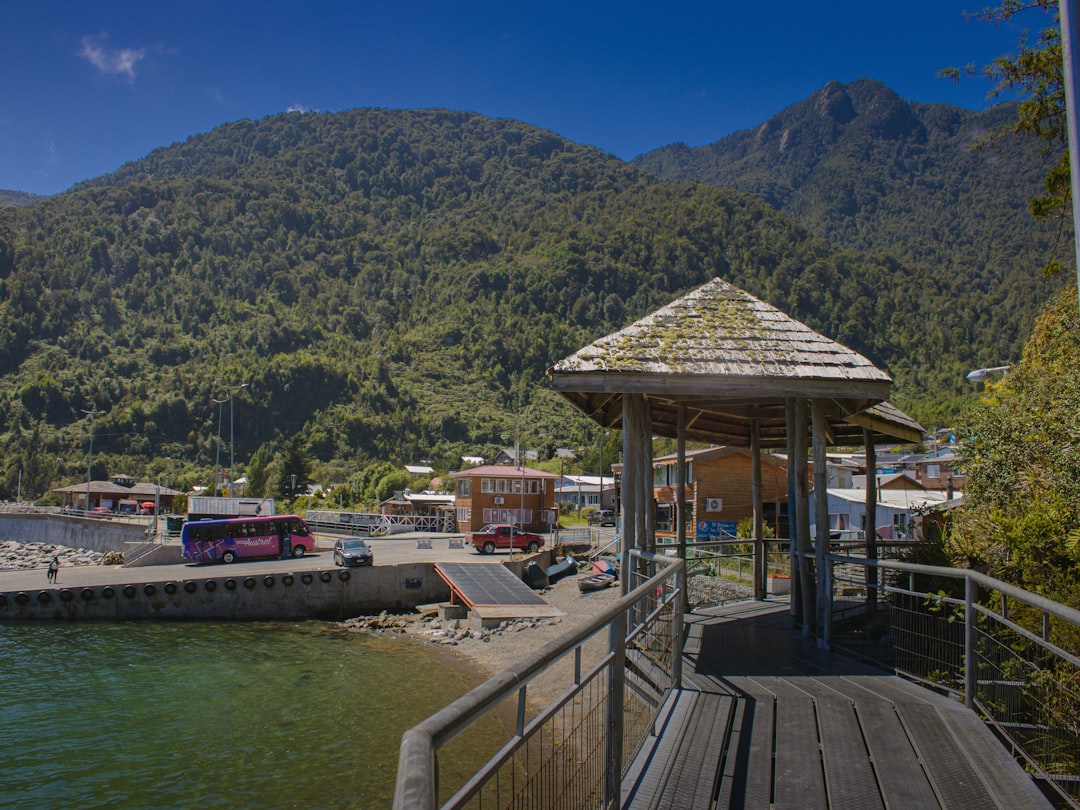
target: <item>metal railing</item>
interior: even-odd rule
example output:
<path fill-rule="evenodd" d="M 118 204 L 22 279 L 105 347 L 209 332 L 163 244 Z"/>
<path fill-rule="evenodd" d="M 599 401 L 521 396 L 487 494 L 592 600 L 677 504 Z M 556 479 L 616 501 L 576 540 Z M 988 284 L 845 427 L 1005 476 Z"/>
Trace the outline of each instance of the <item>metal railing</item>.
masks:
<path fill-rule="evenodd" d="M 326 510 L 308 510 L 305 515 L 305 520 L 313 531 L 333 533 L 356 533 L 380 536 L 404 532 L 424 532 L 453 533 L 457 531 L 456 520 L 453 513 L 447 512 L 436 514 L 389 514 L 346 512 Z"/>
<path fill-rule="evenodd" d="M 902 675 L 957 698 L 982 715 L 1059 804 L 1080 808 L 1080 656 L 1080 612 L 975 571 L 830 554 L 826 562 L 827 591 L 831 602 L 824 621 L 824 644 L 886 662 Z M 878 574 L 876 587 L 869 587 L 866 572 L 873 566 Z"/>
<path fill-rule="evenodd" d="M 630 552 L 641 564 L 656 572 L 599 615 L 476 688 L 404 734 L 401 742 L 394 805 L 395 810 L 473 807 L 618 808 L 623 775 L 650 732 L 666 693 L 681 684 L 681 663 L 683 563 L 664 555 Z M 509 702 L 512 718 L 505 739 L 492 741 L 494 753 L 477 772 L 459 784 L 447 784 L 447 775 L 440 768 L 440 751 L 468 726 L 506 709 Z M 529 704 L 529 684 L 541 676 L 558 680 L 559 696 L 538 711 Z"/>

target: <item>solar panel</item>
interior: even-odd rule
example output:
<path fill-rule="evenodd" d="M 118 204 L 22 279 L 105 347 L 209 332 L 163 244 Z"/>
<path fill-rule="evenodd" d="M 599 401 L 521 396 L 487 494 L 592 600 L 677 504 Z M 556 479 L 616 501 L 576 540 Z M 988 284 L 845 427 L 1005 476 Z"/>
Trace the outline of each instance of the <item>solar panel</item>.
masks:
<path fill-rule="evenodd" d="M 436 569 L 442 578 L 447 582 L 463 603 L 470 607 L 497 605 L 526 606 L 547 606 L 548 603 L 502 565 L 495 564 L 463 563 L 437 563 Z"/>

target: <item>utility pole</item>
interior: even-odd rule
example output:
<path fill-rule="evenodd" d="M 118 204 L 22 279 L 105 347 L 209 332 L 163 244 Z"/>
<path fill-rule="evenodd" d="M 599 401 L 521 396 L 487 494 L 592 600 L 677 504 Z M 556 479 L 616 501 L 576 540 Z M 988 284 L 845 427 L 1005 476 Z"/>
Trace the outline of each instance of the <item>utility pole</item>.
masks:
<path fill-rule="evenodd" d="M 229 398 L 219 400 L 217 399 L 212 399 L 212 403 L 219 405 L 219 415 L 217 436 L 215 464 L 212 486 L 212 495 L 217 498 L 218 492 L 218 479 L 220 464 L 221 425 L 222 419 L 222 406 Z"/>
<path fill-rule="evenodd" d="M 94 424 L 95 416 L 99 413 L 95 410 L 89 410 L 81 409 L 82 413 L 87 414 L 90 418 L 90 429 L 89 440 L 88 461 L 86 503 L 85 509 L 88 513 L 90 509 L 92 464 L 93 439 L 94 433 Z"/>

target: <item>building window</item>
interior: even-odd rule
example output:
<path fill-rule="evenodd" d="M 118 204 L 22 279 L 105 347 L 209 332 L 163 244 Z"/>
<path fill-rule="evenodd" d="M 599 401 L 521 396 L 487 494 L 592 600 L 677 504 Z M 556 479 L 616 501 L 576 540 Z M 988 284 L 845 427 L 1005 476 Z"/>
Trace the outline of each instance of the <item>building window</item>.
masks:
<path fill-rule="evenodd" d="M 471 497 L 471 478 L 460 478 L 457 483 L 457 497 Z"/>

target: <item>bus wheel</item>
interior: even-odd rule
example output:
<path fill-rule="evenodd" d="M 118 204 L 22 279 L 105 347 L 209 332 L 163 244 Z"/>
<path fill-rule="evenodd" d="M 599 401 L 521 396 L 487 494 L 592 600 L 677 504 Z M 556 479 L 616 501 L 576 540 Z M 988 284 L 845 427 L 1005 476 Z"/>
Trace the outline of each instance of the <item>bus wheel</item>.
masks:
<path fill-rule="evenodd" d="M 304 546 L 298 545 L 293 548 L 292 553 L 293 558 L 302 558 L 305 554 L 306 550 Z"/>
<path fill-rule="evenodd" d="M 236 552 L 232 550 L 226 550 L 222 556 L 222 561 L 225 563 L 231 563 L 235 561 L 237 557 Z"/>

